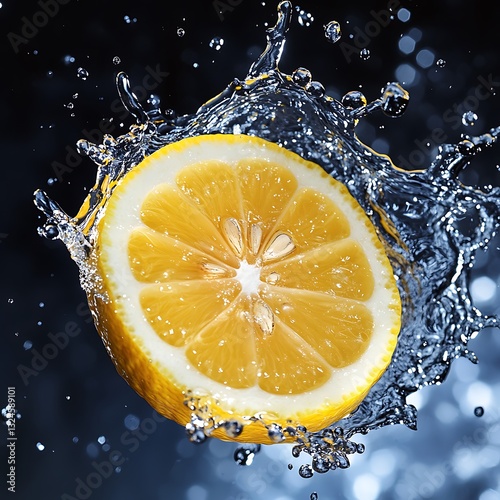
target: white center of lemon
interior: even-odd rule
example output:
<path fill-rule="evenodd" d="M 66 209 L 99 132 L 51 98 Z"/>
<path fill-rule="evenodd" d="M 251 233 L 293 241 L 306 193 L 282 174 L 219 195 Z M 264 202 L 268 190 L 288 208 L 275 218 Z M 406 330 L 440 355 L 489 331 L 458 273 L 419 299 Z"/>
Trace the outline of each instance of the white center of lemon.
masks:
<path fill-rule="evenodd" d="M 236 279 L 238 279 L 241 285 L 242 289 L 242 293 L 249 295 L 256 294 L 261 283 L 260 274 L 261 270 L 261 266 L 254 264 L 250 264 L 245 260 L 240 261 L 240 266 L 236 273 Z"/>

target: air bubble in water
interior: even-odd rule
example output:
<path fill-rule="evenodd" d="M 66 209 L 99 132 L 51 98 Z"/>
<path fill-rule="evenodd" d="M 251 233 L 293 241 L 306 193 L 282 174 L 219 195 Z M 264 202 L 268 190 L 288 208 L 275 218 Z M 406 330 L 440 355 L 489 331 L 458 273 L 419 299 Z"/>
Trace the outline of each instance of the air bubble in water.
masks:
<path fill-rule="evenodd" d="M 88 78 L 89 74 L 89 72 L 85 69 L 81 67 L 80 66 L 77 70 L 77 75 L 79 79 L 85 80 Z"/>
<path fill-rule="evenodd" d="M 370 58 L 371 54 L 369 49 L 365 48 L 363 48 L 360 52 L 360 58 L 363 60 L 367 60 Z"/>
<path fill-rule="evenodd" d="M 477 114 L 472 111 L 469 110 L 462 115 L 462 123 L 466 126 L 473 126 L 478 119 L 478 118 Z"/>
<path fill-rule="evenodd" d="M 331 43 L 335 43 L 339 41 L 341 37 L 341 30 L 340 23 L 336 21 L 331 21 L 326 25 L 324 26 L 324 30 L 325 36 Z"/>
<path fill-rule="evenodd" d="M 224 39 L 220 37 L 216 36 L 217 37 L 213 37 L 209 43 L 209 46 L 217 51 L 219 51 L 222 47 L 224 44 Z"/>

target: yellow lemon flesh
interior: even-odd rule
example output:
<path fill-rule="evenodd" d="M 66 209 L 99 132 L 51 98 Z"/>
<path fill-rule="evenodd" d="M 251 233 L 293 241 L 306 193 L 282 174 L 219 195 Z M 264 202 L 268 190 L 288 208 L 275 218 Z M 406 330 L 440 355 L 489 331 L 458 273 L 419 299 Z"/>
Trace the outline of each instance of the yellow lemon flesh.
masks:
<path fill-rule="evenodd" d="M 99 332 L 121 376 L 161 414 L 183 425 L 190 421 L 192 410 L 184 403 L 188 394 L 202 400 L 216 421 L 237 420 L 245 426 L 241 434 L 233 439 L 245 442 L 270 443 L 265 425 L 304 425 L 310 432 L 321 429 L 353 412 L 385 370 L 395 348 L 400 327 L 401 303 L 390 263 L 369 219 L 347 189 L 316 165 L 283 148 L 259 138 L 240 135 L 211 135 L 185 139 L 161 148 L 133 169 L 116 187 L 99 222 L 95 258 L 102 289 L 89 296 Z M 223 439 L 230 439 L 220 427 L 212 434 Z"/>

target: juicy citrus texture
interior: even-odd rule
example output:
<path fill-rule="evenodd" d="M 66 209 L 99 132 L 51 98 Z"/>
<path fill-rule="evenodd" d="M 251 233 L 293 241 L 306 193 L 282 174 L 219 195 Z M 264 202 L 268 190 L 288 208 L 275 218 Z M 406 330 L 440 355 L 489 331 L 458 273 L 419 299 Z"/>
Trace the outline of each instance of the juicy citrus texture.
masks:
<path fill-rule="evenodd" d="M 372 224 L 344 186 L 332 179 L 320 167 L 264 140 L 246 136 L 213 135 L 186 139 L 159 150 L 136 167 L 114 191 L 99 226 L 97 265 L 108 301 L 93 296 L 98 328 L 122 376 L 161 413 L 184 425 L 190 420 L 190 410 L 183 403 L 187 391 L 208 401 L 211 414 L 218 419 L 236 419 L 246 424 L 256 414 L 263 423 L 300 424 L 315 431 L 349 414 L 360 402 L 390 363 L 400 326 L 400 302 L 392 271 Z M 258 423 L 250 423 L 239 438 L 243 441 L 270 442 L 264 427 Z"/>

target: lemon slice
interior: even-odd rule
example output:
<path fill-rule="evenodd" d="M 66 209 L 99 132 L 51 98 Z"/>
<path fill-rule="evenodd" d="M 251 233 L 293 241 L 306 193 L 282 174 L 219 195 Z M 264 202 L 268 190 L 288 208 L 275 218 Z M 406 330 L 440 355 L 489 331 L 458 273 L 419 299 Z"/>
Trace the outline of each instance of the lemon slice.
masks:
<path fill-rule="evenodd" d="M 160 413 L 184 425 L 191 420 L 191 409 L 184 403 L 188 394 L 203 399 L 215 419 L 238 420 L 245 426 L 237 441 L 270 443 L 265 425 L 301 424 L 314 432 L 353 412 L 387 367 L 395 348 L 400 327 L 401 305 L 391 266 L 369 218 L 344 186 L 330 177 L 320 167 L 273 143 L 245 135 L 211 135 L 185 139 L 161 148 L 132 170 L 116 187 L 99 222 L 95 256 L 102 287 L 89 301 L 96 314 L 96 326 L 121 376 Z M 229 439 L 220 428 L 213 434 L 223 439 Z"/>

